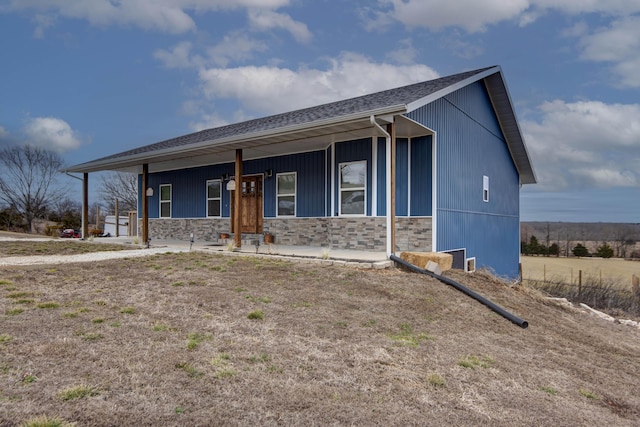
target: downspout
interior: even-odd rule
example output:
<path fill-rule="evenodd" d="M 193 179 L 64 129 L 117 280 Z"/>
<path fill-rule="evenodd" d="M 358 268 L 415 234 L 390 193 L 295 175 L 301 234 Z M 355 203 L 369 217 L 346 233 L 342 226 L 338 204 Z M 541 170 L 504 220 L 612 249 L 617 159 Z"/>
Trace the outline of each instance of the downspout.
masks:
<path fill-rule="evenodd" d="M 483 304 L 498 314 L 524 329 L 528 327 L 528 322 L 509 312 L 502 307 L 494 303 L 481 295 L 459 283 L 449 278 L 418 267 L 392 254 L 389 259 L 415 272 L 427 275 L 455 288 L 470 297 Z"/>
<path fill-rule="evenodd" d="M 391 143 L 391 135 L 375 121 L 375 115 L 370 115 L 370 123 L 386 138 L 386 180 L 386 228 L 387 232 L 386 247 L 387 258 L 392 254 L 392 240 L 391 229 L 393 225 L 391 213 Z"/>

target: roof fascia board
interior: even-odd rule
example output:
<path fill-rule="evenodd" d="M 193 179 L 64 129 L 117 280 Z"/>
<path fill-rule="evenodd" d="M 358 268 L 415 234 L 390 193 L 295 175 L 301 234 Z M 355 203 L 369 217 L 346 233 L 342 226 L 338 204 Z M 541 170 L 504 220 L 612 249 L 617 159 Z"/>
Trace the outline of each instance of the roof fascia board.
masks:
<path fill-rule="evenodd" d="M 363 112 L 300 124 L 257 132 L 238 135 L 212 141 L 208 140 L 182 146 L 172 147 L 151 152 L 144 152 L 102 161 L 98 160 L 80 164 L 67 168 L 67 172 L 92 172 L 104 170 L 135 161 L 151 161 L 155 158 L 174 153 L 187 153 L 211 146 L 224 146 L 249 140 L 253 140 L 320 128 L 363 120 L 368 120 L 371 115 L 401 114 L 406 112 L 406 106 L 401 104 Z"/>
<path fill-rule="evenodd" d="M 520 165 L 516 160 L 515 152 L 514 154 L 512 144 L 507 141 L 507 146 L 515 166 L 518 171 L 520 177 L 521 183 L 528 184 L 533 184 L 537 183 L 537 179 L 525 141 L 514 108 L 511 96 L 503 74 L 501 72 L 492 78 L 500 78 L 501 89 L 504 90 L 504 95 L 507 99 L 510 107 L 510 117 L 505 118 L 513 123 L 511 123 L 517 130 L 516 142 L 519 148 L 521 148 L 525 155 L 527 164 L 526 164 L 528 171 L 522 171 Z M 485 85 L 494 110 L 497 111 L 494 98 L 488 86 L 489 82 L 485 81 Z M 503 134 L 506 138 L 507 134 L 504 129 L 504 120 L 498 117 L 498 122 Z M 525 182 L 521 181 L 523 177 L 525 177 Z"/>
<path fill-rule="evenodd" d="M 468 78 L 446 87 L 422 98 L 407 104 L 407 112 L 411 112 L 434 101 L 458 90 L 470 84 L 485 78 L 486 77 L 495 73 L 501 73 L 501 69 L 500 66 L 496 66 L 476 74 Z"/>

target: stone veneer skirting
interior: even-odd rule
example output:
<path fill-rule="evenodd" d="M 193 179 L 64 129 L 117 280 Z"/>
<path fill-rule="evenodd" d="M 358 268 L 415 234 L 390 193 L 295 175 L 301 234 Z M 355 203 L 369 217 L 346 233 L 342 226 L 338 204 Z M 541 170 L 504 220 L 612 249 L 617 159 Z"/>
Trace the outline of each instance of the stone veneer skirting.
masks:
<path fill-rule="evenodd" d="M 275 236 L 275 244 L 303 246 L 320 246 L 335 249 L 344 249 L 378 251 L 386 251 L 386 217 L 328 217 L 324 218 L 264 218 L 263 229 Z M 151 239 L 170 240 L 189 240 L 191 232 L 197 241 L 218 241 L 219 233 L 226 233 L 230 228 L 230 218 L 206 218 L 201 219 L 149 219 L 149 235 Z M 432 251 L 432 219 L 428 217 L 397 217 L 396 222 L 396 251 Z"/>

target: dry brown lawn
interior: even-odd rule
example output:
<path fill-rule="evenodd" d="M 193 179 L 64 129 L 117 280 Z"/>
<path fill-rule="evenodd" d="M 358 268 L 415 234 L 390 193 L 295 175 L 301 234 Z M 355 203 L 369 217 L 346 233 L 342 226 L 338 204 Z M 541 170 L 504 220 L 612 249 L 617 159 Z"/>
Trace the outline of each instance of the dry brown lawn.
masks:
<path fill-rule="evenodd" d="M 521 329 L 475 301 L 432 278 L 395 269 L 379 271 L 288 262 L 282 260 L 191 252 L 88 264 L 70 264 L 0 268 L 0 426 L 20 425 L 37 417 L 62 420 L 79 426 L 140 425 L 434 425 L 476 426 L 481 425 L 637 425 L 640 414 L 640 331 L 596 319 L 545 303 L 533 290 L 505 285 L 484 274 L 448 274 L 530 322 L 528 329 Z"/>
<path fill-rule="evenodd" d="M 75 255 L 94 252 L 110 251 L 129 250 L 138 249 L 138 246 L 119 244 L 88 244 L 85 242 L 63 239 L 59 239 L 48 241 L 30 241 L 26 239 L 21 241 L 4 241 L 0 242 L 0 257 L 8 257 L 38 255 Z"/>

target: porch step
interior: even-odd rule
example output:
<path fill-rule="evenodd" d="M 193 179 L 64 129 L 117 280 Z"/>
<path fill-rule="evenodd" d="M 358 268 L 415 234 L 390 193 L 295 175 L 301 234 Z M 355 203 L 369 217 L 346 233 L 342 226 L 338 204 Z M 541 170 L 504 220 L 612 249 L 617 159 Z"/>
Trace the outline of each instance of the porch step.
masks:
<path fill-rule="evenodd" d="M 243 233 L 242 235 L 241 242 L 242 246 L 255 246 L 258 241 L 260 246 L 264 245 L 264 234 L 253 234 Z M 219 242 L 225 244 L 230 242 L 234 242 L 234 238 L 235 238 L 233 233 L 229 233 L 229 239 L 219 239 Z"/>

